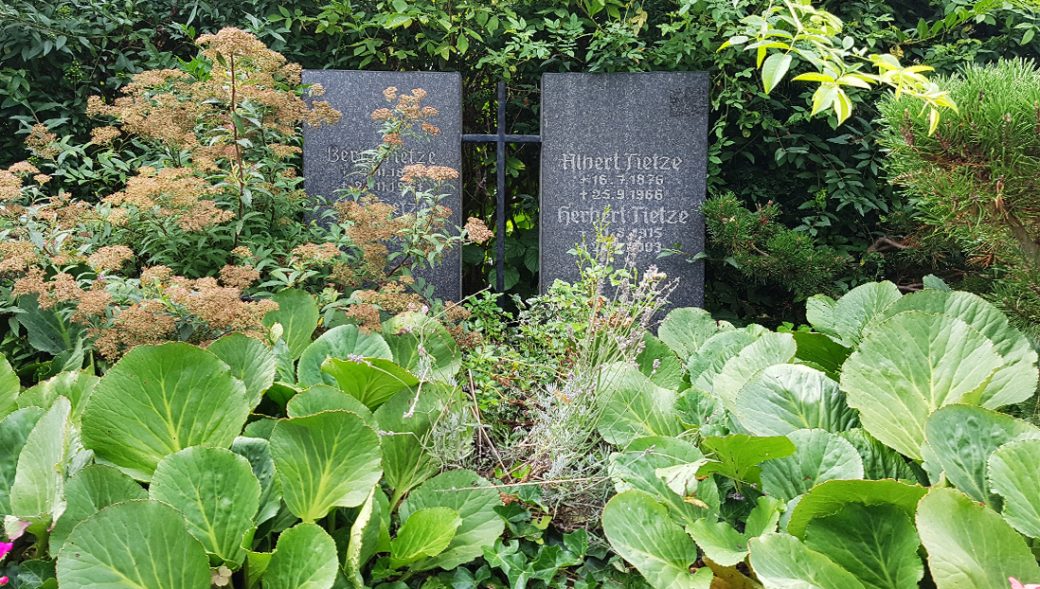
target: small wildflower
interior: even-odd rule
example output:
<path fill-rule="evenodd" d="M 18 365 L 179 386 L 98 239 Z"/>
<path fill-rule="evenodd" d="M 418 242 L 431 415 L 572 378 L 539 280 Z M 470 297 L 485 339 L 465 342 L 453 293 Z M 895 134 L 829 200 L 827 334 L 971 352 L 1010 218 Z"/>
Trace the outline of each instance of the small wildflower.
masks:
<path fill-rule="evenodd" d="M 471 242 L 479 244 L 485 243 L 493 238 L 494 234 L 486 225 L 482 220 L 474 217 L 469 217 L 464 227 L 467 236 Z"/>
<path fill-rule="evenodd" d="M 148 267 L 143 269 L 140 275 L 140 281 L 142 285 L 149 284 L 160 284 L 164 283 L 170 279 L 173 273 L 170 268 L 162 265 L 158 265 L 156 266 Z"/>
<path fill-rule="evenodd" d="M 0 202 L 15 200 L 21 197 L 22 181 L 15 173 L 5 170 L 0 170 Z"/>
<path fill-rule="evenodd" d="M 356 321 L 362 331 L 369 332 L 378 332 L 381 328 L 381 319 L 378 307 L 370 304 L 353 304 L 345 312 L 346 316 Z"/>
<path fill-rule="evenodd" d="M 0 542 L 0 560 L 3 560 L 9 552 L 13 549 L 14 543 L 12 542 Z"/>
<path fill-rule="evenodd" d="M 414 183 L 420 180 L 429 180 L 436 183 L 445 182 L 459 178 L 459 173 L 456 169 L 446 166 L 428 166 L 424 164 L 411 164 L 404 167 L 400 178 L 401 182 L 408 184 Z"/>
<path fill-rule="evenodd" d="M 220 281 L 226 286 L 242 289 L 248 288 L 259 279 L 260 273 L 254 269 L 251 265 L 236 266 L 232 265 L 225 265 L 220 271 Z"/>
<path fill-rule="evenodd" d="M 213 586 L 218 587 L 225 587 L 230 586 L 232 572 L 226 565 L 221 565 L 213 571 L 211 581 Z"/>
<path fill-rule="evenodd" d="M 27 161 L 22 161 L 12 165 L 7 169 L 10 173 L 22 176 L 27 176 L 40 173 L 39 169 Z"/>
<path fill-rule="evenodd" d="M 88 265 L 97 272 L 108 272 L 118 270 L 128 261 L 134 259 L 134 254 L 132 250 L 125 246 L 118 245 L 116 246 L 107 246 L 99 248 L 96 252 L 88 256 L 87 261 Z"/>
<path fill-rule="evenodd" d="M 45 125 L 39 123 L 32 126 L 30 133 L 25 142 L 26 146 L 31 151 L 38 156 L 44 159 L 53 159 L 58 156 L 59 151 L 53 144 L 57 142 L 58 137 L 49 131 Z"/>
<path fill-rule="evenodd" d="M 120 136 L 121 132 L 117 127 L 111 126 L 105 126 L 92 129 L 91 134 L 91 141 L 98 145 L 106 145 L 110 143 Z"/>
<path fill-rule="evenodd" d="M 383 91 L 383 95 L 385 99 L 389 102 L 394 101 L 397 97 L 398 90 L 395 86 L 390 86 Z"/>
<path fill-rule="evenodd" d="M 234 257 L 240 260 L 244 260 L 251 259 L 254 255 L 250 248 L 243 246 L 238 246 L 231 250 L 230 254 Z"/>
<path fill-rule="evenodd" d="M 306 264 L 311 263 L 322 264 L 330 261 L 338 257 L 341 253 L 337 244 L 325 242 L 327 243 L 317 244 L 309 243 L 298 246 L 291 251 L 292 262 L 298 264 Z"/>

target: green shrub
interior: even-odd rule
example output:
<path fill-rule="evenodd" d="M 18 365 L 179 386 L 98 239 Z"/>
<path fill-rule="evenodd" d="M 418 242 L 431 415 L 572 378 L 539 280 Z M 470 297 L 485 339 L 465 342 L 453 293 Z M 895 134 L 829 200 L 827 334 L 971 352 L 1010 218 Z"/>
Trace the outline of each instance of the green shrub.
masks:
<path fill-rule="evenodd" d="M 997 308 L 975 295 L 953 291 L 929 278 L 929 289 L 903 296 L 893 283 L 867 283 L 836 300 L 821 295 L 808 299 L 807 312 L 812 329 L 776 333 L 755 325 L 743 328 L 717 323 L 702 309 L 679 309 L 666 316 L 657 333 L 686 367 L 681 386 L 665 389 L 631 378 L 604 397 L 599 433 L 616 447 L 608 468 L 617 492 L 603 511 L 603 529 L 613 548 L 654 587 L 708 587 L 714 577 L 739 586 L 786 587 L 917 587 L 921 582 L 941 588 L 1004 588 L 1010 576 L 1029 583 L 1040 579 L 1040 566 L 1030 547 L 1040 531 L 1036 510 L 1040 497 L 1033 474 L 1040 456 L 1040 427 L 997 411 L 1033 398 L 1038 384 L 1037 351 Z"/>
<path fill-rule="evenodd" d="M 1033 332 L 1040 319 L 1040 185 L 1037 180 L 1040 175 L 1040 70 L 1032 61 L 1010 60 L 991 65 L 967 67 L 962 73 L 943 82 L 959 105 L 959 110 L 942 122 L 933 137 L 926 134 L 926 120 L 915 106 L 904 99 L 888 99 L 880 105 L 886 126 L 880 141 L 890 152 L 886 167 L 894 182 L 905 190 L 916 209 L 918 219 L 932 229 L 936 235 L 953 240 L 966 252 L 976 271 L 989 279 L 983 286 L 993 299 Z"/>

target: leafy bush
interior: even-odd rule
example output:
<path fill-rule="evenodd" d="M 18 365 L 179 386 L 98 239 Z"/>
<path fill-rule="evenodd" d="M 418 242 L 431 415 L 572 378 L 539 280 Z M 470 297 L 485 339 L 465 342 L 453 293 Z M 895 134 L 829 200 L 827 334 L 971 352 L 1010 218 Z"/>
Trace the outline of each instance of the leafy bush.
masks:
<path fill-rule="evenodd" d="M 318 320 L 303 304 L 282 306 L 277 325 L 284 338 L 272 349 L 253 339 L 236 334 L 216 341 L 205 350 L 180 343 L 136 347 L 100 378 L 70 371 L 22 392 L 6 360 L 2 362 L 3 465 L 2 507 L 8 533 L 22 559 L 15 586 L 56 559 L 57 581 L 68 587 L 103 583 L 119 586 L 180 587 L 217 586 L 330 587 L 339 579 L 362 588 L 369 578 L 386 579 L 438 567 L 450 569 L 480 556 L 505 528 L 494 507 L 501 505 L 498 492 L 472 471 L 456 470 L 441 473 L 438 459 L 428 451 L 430 432 L 448 412 L 457 411 L 457 390 L 447 384 L 458 366 L 458 352 L 451 338 L 431 319 L 403 316 L 386 324 L 384 332 L 363 333 L 355 326 L 341 326 L 309 341 Z M 341 567 L 335 540 L 349 537 Z M 375 555 L 381 555 L 369 574 L 365 566 Z"/>
<path fill-rule="evenodd" d="M 530 0 L 492 4 L 481 2 L 302 1 L 282 8 L 270 0 L 130 3 L 69 0 L 50 2 L 19 0 L 3 6 L 0 40 L 0 115 L 0 166 L 24 159 L 17 136 L 39 122 L 75 145 L 87 141 L 90 125 L 83 112 L 88 96 L 100 94 L 110 99 L 138 71 L 169 67 L 195 56 L 192 37 L 228 26 L 243 27 L 294 62 L 314 68 L 460 71 L 465 83 L 464 119 L 467 131 L 484 133 L 495 127 L 494 81 L 509 79 L 509 119 L 513 132 L 538 132 L 538 77 L 548 71 L 704 70 L 713 72 L 709 187 L 713 196 L 732 192 L 750 211 L 772 200 L 781 209 L 776 222 L 810 235 L 817 244 L 847 253 L 853 262 L 823 291 L 840 290 L 883 276 L 909 287 L 930 271 L 947 277 L 964 269 L 953 248 L 916 239 L 917 226 L 907 222 L 907 206 L 882 177 L 883 153 L 874 141 L 877 92 L 849 92 L 854 114 L 836 131 L 835 120 L 809 116 L 814 89 L 803 83 L 780 83 L 766 95 L 760 84 L 754 56 L 734 51 L 715 52 L 723 40 L 746 32 L 742 20 L 770 9 L 770 2 L 621 0 L 552 2 Z M 966 64 L 991 62 L 1002 56 L 1037 56 L 1037 13 L 1025 3 L 937 1 L 925 3 L 856 0 L 815 3 L 845 21 L 845 28 L 832 44 L 849 37 L 869 53 L 890 53 L 907 66 L 928 64 L 945 75 Z M 506 241 L 513 292 L 530 297 L 537 282 L 537 149 L 511 149 L 507 164 L 510 200 Z M 709 259 L 708 305 L 715 312 L 801 322 L 800 307 L 788 304 L 787 281 L 755 282 L 749 272 L 731 267 L 724 253 Z M 464 151 L 464 216 L 492 219 L 494 209 L 494 153 L 482 146 Z M 81 191 L 102 196 L 118 189 L 119 168 L 108 158 L 91 157 L 68 167 Z M 473 247 L 467 253 L 466 290 L 474 293 L 488 284 L 492 249 Z M 903 247 L 873 248 L 880 238 Z M 817 268 L 803 266 L 798 275 L 817 274 Z"/>
<path fill-rule="evenodd" d="M 972 281 L 1033 332 L 1040 319 L 1040 297 L 1037 278 L 1040 267 L 1040 218 L 1037 214 L 1037 157 L 1040 153 L 1037 130 L 1040 72 L 1032 61 L 1012 60 L 986 66 L 972 66 L 943 83 L 955 99 L 962 101 L 959 112 L 950 114 L 933 137 L 924 132 L 925 121 L 916 108 L 901 99 L 889 99 L 880 106 L 887 127 L 879 140 L 892 152 L 886 166 L 895 181 L 913 199 L 918 218 L 938 236 L 952 239 L 966 251 L 980 278 Z"/>
<path fill-rule="evenodd" d="M 646 378 L 627 380 L 603 400 L 599 433 L 616 447 L 608 467 L 617 492 L 603 511 L 603 529 L 613 548 L 655 587 L 708 587 L 714 577 L 739 586 L 910 587 L 929 582 L 940 588 L 1005 587 L 1010 576 L 1028 582 L 1040 579 L 1040 568 L 1029 544 L 1038 534 L 1033 515 L 1040 500 L 1032 475 L 1040 428 L 996 410 L 1031 399 L 1038 384 L 1037 352 L 996 308 L 973 294 L 951 291 L 935 280 L 930 288 L 904 297 L 892 283 L 872 283 L 857 287 L 838 300 L 815 295 L 806 306 L 812 329 L 775 333 L 756 325 L 740 328 L 716 322 L 701 309 L 678 309 L 666 316 L 657 333 L 686 367 L 681 386 L 662 388 Z M 920 548 L 927 551 L 928 581 Z M 639 375 L 632 367 L 615 368 Z"/>
<path fill-rule="evenodd" d="M 403 194 L 412 204 L 400 210 L 370 195 L 375 171 L 401 147 L 401 135 L 422 139 L 436 132 L 436 109 L 423 105 L 424 90 L 386 91 L 387 106 L 372 113 L 382 122 L 383 142 L 367 152 L 357 171 L 363 181 L 340 194 L 335 207 L 323 206 L 313 215 L 313 201 L 303 193 L 297 167 L 302 124 L 322 124 L 340 116 L 323 101 L 303 99 L 321 93 L 321 87 L 302 88 L 299 68 L 243 30 L 224 29 L 198 39 L 201 53 L 178 69 L 150 70 L 135 75 L 110 104 L 95 96 L 89 101 L 91 113 L 114 124 L 94 128 L 91 141 L 79 147 L 36 124 L 27 143 L 34 157 L 0 171 L 0 290 L 12 319 L 2 345 L 22 358 L 38 353 L 59 357 L 37 370 L 49 376 L 81 365 L 92 350 L 110 362 L 135 345 L 175 340 L 204 343 L 233 332 L 258 335 L 262 317 L 274 306 L 267 298 L 282 289 L 299 287 L 323 293 L 323 302 L 333 310 L 345 308 L 353 319 L 378 325 L 387 315 L 422 306 L 429 290 L 412 279 L 412 270 L 435 264 L 452 245 L 486 240 L 490 232 L 476 219 L 461 228 L 449 226 L 450 211 L 442 205 L 444 182 L 457 177 L 459 171 L 439 166 L 407 165 L 401 177 Z M 74 161 L 96 161 L 113 171 L 102 194 L 83 193 Z"/>

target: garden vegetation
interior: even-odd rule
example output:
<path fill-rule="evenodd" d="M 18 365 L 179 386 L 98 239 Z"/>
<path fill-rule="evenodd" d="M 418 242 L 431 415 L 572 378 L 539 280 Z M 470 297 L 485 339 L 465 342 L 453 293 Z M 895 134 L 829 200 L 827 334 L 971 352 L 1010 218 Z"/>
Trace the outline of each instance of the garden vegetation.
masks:
<path fill-rule="evenodd" d="M 1038 109 L 1033 7 L 1011 3 L 942 3 L 909 7 L 858 1 L 836 6 L 784 3 L 578 1 L 573 3 L 303 2 L 290 7 L 248 3 L 39 3 L 21 0 L 0 6 L 2 166 L 0 170 L 0 466 L 0 585 L 17 588 L 236 589 L 621 587 L 667 589 L 911 589 L 1012 589 L 1040 583 L 1040 519 L 1037 321 L 1037 213 L 1033 195 Z M 461 69 L 475 90 L 506 77 L 519 130 L 535 121 L 522 91 L 544 71 L 714 68 L 709 219 L 712 309 L 670 308 L 668 298 L 681 284 L 652 267 L 636 268 L 605 225 L 574 251 L 579 278 L 528 297 L 536 215 L 527 152 L 507 160 L 514 190 L 507 236 L 495 236 L 484 223 L 494 195 L 479 187 L 490 155 L 477 148 L 461 169 L 421 165 L 404 167 L 400 183 L 408 205 L 397 208 L 370 195 L 378 169 L 404 142 L 435 136 L 439 114 L 422 88 L 386 88 L 384 105 L 371 113 L 383 139 L 362 158 L 348 188 L 317 204 L 301 190 L 301 127 L 337 121 L 319 86 L 302 86 L 299 62 L 334 66 Z M 507 239 L 513 296 L 481 288 L 463 301 L 437 301 L 415 274 L 464 246 L 473 284 L 482 280 L 494 239 Z M 461 173 L 469 179 L 464 226 L 454 227 L 442 193 Z M 478 90 L 466 116 L 481 124 L 492 114 Z"/>

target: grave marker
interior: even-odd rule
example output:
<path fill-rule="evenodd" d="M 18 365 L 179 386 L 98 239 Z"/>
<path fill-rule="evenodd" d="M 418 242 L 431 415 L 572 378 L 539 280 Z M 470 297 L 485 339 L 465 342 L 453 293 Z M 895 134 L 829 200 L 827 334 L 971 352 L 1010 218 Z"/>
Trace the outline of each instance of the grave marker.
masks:
<path fill-rule="evenodd" d="M 636 250 L 636 262 L 641 272 L 653 265 L 680 283 L 671 298 L 671 306 L 702 306 L 704 284 L 703 263 L 689 263 L 686 256 L 657 257 L 663 250 L 678 249 L 691 255 L 704 250 L 704 221 L 700 209 L 705 197 L 709 74 L 702 72 L 655 72 L 609 74 L 544 74 L 542 81 L 540 240 L 540 274 L 543 293 L 557 278 L 573 282 L 579 277 L 575 258 L 567 253 L 585 238 L 591 243 L 594 238 L 593 225 L 606 214 L 611 233 Z"/>
<path fill-rule="evenodd" d="M 423 141 L 405 138 L 405 146 L 380 167 L 376 176 L 375 195 L 385 202 L 395 205 L 401 212 L 408 212 L 414 204 L 402 198 L 399 179 L 403 166 L 415 163 L 452 167 L 461 172 L 461 78 L 458 73 L 321 70 L 304 70 L 303 83 L 321 84 L 326 92 L 321 98 L 343 114 L 338 124 L 319 127 L 304 127 L 304 165 L 305 189 L 308 194 L 332 197 L 335 191 L 359 179 L 351 175 L 362 152 L 375 148 L 381 143 L 380 122 L 371 119 L 372 111 L 388 105 L 382 92 L 393 85 L 403 94 L 420 87 L 428 93 L 422 104 L 436 107 L 440 113 L 430 121 L 440 129 L 440 133 Z M 436 296 L 456 301 L 461 298 L 461 247 L 448 252 L 439 267 L 417 274 L 433 285 Z M 448 196 L 442 203 L 453 211 L 451 226 L 462 226 L 461 177 L 447 185 Z"/>

